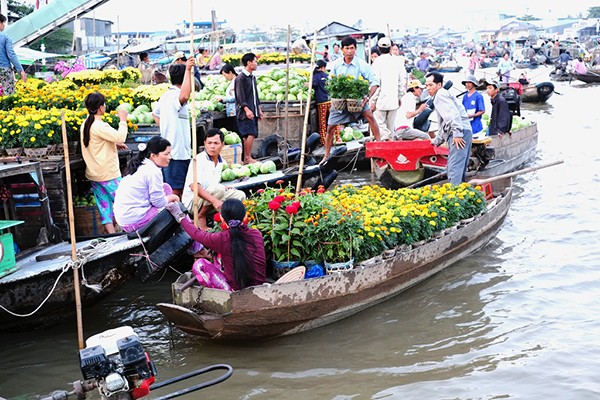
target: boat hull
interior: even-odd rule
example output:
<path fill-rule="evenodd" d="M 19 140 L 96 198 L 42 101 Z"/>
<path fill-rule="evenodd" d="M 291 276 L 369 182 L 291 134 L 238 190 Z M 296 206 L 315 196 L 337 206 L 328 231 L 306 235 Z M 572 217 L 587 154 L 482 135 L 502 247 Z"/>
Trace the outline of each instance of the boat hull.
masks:
<path fill-rule="evenodd" d="M 573 78 L 574 78 L 583 82 L 588 83 L 596 83 L 600 82 L 600 72 L 596 72 L 588 71 L 586 74 L 572 73 Z"/>
<path fill-rule="evenodd" d="M 451 228 L 451 232 L 414 247 L 400 250 L 362 262 L 353 269 L 320 277 L 279 284 L 266 284 L 230 293 L 213 289 L 197 287 L 181 290 L 182 285 L 190 276 L 184 276 L 172 286 L 174 304 L 162 303 L 157 306 L 170 322 L 186 333 L 218 340 L 259 340 L 294 334 L 323 326 L 350 316 L 393 297 L 428 278 L 484 246 L 497 232 L 507 214 L 511 200 L 510 179 L 506 179 L 501 182 L 494 182 L 495 190 L 503 193 L 486 212 L 477 216 L 473 221 Z"/>
<path fill-rule="evenodd" d="M 21 331 L 33 327 L 48 326 L 75 312 L 74 276 L 72 268 L 65 268 L 71 262 L 71 245 L 66 242 L 50 246 L 30 254 L 18 261 L 20 268 L 15 272 L 0 279 L 0 305 L 14 313 L 23 315 L 32 314 L 25 317 L 18 317 L 2 309 L 0 311 L 0 331 Z M 79 268 L 79 279 L 85 279 L 89 285 L 99 285 L 101 290 L 97 292 L 82 284 L 80 292 L 82 305 L 91 305 L 120 288 L 134 276 L 138 258 L 131 255 L 143 251 L 139 239 L 130 240 L 123 236 L 107 239 L 108 243 L 100 250 L 90 255 L 87 262 Z M 93 241 L 78 243 L 78 249 L 80 249 Z"/>
<path fill-rule="evenodd" d="M 550 82 L 543 82 L 538 84 L 529 86 L 523 87 L 523 92 L 521 96 L 521 101 L 531 103 L 535 102 L 542 103 L 546 102 L 552 95 L 554 92 L 554 85 Z"/>
<path fill-rule="evenodd" d="M 424 144 L 413 141 L 406 142 L 379 142 L 367 145 L 367 157 L 375 158 L 374 167 L 374 172 L 383 186 L 392 189 L 420 186 L 444 179 L 447 159 L 444 155 L 438 154 L 433 152 L 416 160 L 416 164 L 405 162 L 401 165 L 395 162 L 395 156 L 381 160 L 383 150 L 388 146 L 393 148 L 402 156 L 401 148 L 424 147 Z M 467 175 L 472 176 L 476 174 L 488 177 L 502 174 L 513 171 L 531 160 L 537 150 L 538 134 L 537 124 L 533 123 L 509 134 L 488 136 L 491 142 L 485 146 L 495 151 L 492 159 L 488 161 L 475 156 L 476 146 L 473 146 L 471 161 Z M 406 172 L 406 165 L 415 166 Z M 434 152 L 440 152 L 442 148 L 434 148 Z M 415 161 L 411 157 L 410 162 Z"/>

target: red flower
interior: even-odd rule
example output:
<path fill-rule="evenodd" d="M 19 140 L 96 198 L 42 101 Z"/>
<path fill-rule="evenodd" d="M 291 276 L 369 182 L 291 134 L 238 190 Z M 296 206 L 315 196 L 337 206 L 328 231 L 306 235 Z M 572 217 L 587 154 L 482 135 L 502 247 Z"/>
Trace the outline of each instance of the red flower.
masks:
<path fill-rule="evenodd" d="M 229 228 L 226 222 L 224 221 L 223 220 L 220 224 L 221 229 L 224 231 L 228 229 Z"/>
<path fill-rule="evenodd" d="M 257 194 L 261 194 L 264 193 L 265 190 L 261 188 L 262 189 L 258 189 L 257 192 Z"/>
<path fill-rule="evenodd" d="M 222 221 L 221 214 L 218 212 L 214 214 L 213 219 L 217 223 Z"/>
<path fill-rule="evenodd" d="M 274 197 L 273 201 L 275 201 L 281 203 L 284 201 L 285 201 L 285 197 L 281 195 L 278 195 Z"/>
<path fill-rule="evenodd" d="M 287 205 L 285 209 L 286 213 L 291 214 L 289 215 L 294 215 L 298 213 L 299 208 L 293 205 Z"/>
<path fill-rule="evenodd" d="M 278 210 L 281 206 L 281 203 L 275 200 L 273 200 L 268 203 L 268 207 L 269 209 L 274 211 Z"/>
<path fill-rule="evenodd" d="M 325 192 L 325 187 L 321 185 L 320 185 L 317 190 L 317 193 L 320 194 Z"/>
<path fill-rule="evenodd" d="M 275 184 L 280 185 L 284 183 L 284 180 L 280 179 L 281 180 L 277 180 L 275 183 Z"/>
<path fill-rule="evenodd" d="M 295 201 L 294 203 L 293 201 L 291 205 L 295 207 L 299 210 L 301 207 L 301 202 L 299 201 Z"/>

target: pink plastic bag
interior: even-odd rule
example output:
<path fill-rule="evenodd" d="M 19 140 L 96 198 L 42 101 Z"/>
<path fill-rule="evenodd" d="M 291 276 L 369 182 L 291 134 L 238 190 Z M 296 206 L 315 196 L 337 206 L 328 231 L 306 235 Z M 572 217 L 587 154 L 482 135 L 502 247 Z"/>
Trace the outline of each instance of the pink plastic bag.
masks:
<path fill-rule="evenodd" d="M 228 284 L 224 275 L 220 270 L 219 266 L 204 258 L 199 258 L 193 263 L 192 271 L 200 285 L 211 288 L 223 290 L 232 291 L 230 285 Z"/>

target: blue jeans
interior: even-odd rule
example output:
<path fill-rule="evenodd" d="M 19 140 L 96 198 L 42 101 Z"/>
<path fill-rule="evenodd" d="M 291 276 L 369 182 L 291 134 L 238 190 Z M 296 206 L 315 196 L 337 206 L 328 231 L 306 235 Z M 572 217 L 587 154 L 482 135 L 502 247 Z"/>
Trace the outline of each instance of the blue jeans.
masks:
<path fill-rule="evenodd" d="M 463 138 L 465 142 L 465 146 L 461 149 L 457 148 L 454 144 L 452 135 L 448 136 L 449 153 L 447 165 L 447 174 L 449 182 L 455 185 L 459 185 L 461 183 L 466 181 L 466 174 L 469 162 L 472 144 L 472 132 L 467 129 L 463 129 Z"/>

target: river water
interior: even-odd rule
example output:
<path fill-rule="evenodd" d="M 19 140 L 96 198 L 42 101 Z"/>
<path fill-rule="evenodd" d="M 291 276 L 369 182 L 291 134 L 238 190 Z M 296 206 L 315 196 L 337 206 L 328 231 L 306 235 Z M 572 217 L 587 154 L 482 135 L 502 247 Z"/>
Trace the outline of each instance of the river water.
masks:
<path fill-rule="evenodd" d="M 539 141 L 537 156 L 530 166 L 562 159 L 565 163 L 516 177 L 513 203 L 500 232 L 485 248 L 457 263 L 423 283 L 386 302 L 347 319 L 316 330 L 279 339 L 249 344 L 218 344 L 171 330 L 154 304 L 170 300 L 170 282 L 175 274 L 168 274 L 162 281 L 148 284 L 133 282 L 97 305 L 83 310 L 85 337 L 122 325 L 133 326 L 157 366 L 158 382 L 211 364 L 226 363 L 235 368 L 230 380 L 184 397 L 191 399 L 501 399 L 600 399 L 600 318 L 600 258 L 598 225 L 600 182 L 600 158 L 596 149 L 600 120 L 596 102 L 600 95 L 600 86 L 576 82 L 555 82 L 557 93 L 545 104 L 522 104 L 523 115 L 538 123 Z M 0 398 L 26 399 L 58 389 L 70 389 L 68 382 L 82 378 L 78 366 L 76 326 L 73 318 L 52 329 L 0 336 Z M 369 171 L 341 174 L 338 183 L 369 183 L 372 178 Z M 548 80 L 549 67 L 528 71 L 534 82 Z M 164 395 L 169 391 L 160 389 L 153 396 Z M 451 78 L 460 83 L 462 74 Z"/>

